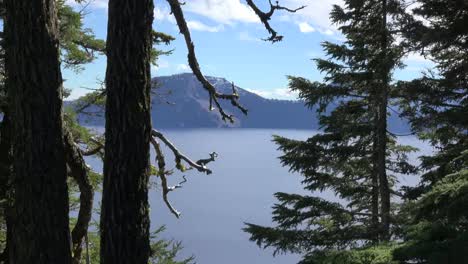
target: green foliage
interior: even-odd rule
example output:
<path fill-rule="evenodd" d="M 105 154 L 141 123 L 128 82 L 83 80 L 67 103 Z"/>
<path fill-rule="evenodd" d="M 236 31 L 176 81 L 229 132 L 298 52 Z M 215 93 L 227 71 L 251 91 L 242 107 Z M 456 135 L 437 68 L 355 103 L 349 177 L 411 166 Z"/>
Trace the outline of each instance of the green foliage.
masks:
<path fill-rule="evenodd" d="M 394 252 L 395 258 L 402 261 L 415 261 L 422 263 L 467 263 L 466 250 L 468 250 L 468 151 L 465 150 L 460 157 L 456 158 L 456 162 L 462 162 L 463 169 L 442 178 L 424 193 L 419 199 L 414 202 L 408 202 L 409 218 L 404 231 L 406 242 L 401 244 Z"/>
<path fill-rule="evenodd" d="M 450 263 L 458 264 L 459 263 L 468 263 L 468 258 L 466 253 L 468 249 L 468 232 L 462 232 L 457 228 L 442 220 L 429 221 L 422 221 L 416 224 L 408 226 L 406 232 L 407 242 L 403 243 L 393 251 L 394 259 L 403 263 L 425 263 L 429 264 Z"/>
<path fill-rule="evenodd" d="M 164 225 L 151 234 L 151 249 L 150 264 L 190 264 L 194 263 L 194 256 L 181 260 L 177 260 L 179 253 L 182 248 L 181 242 L 177 242 L 170 240 L 162 239 L 158 238 L 165 229 Z"/>
<path fill-rule="evenodd" d="M 353 250 L 337 250 L 323 251 L 315 253 L 312 253 L 305 257 L 305 259 L 298 264 L 344 264 L 342 263 L 351 264 L 397 264 L 398 262 L 393 260 L 391 253 L 395 246 L 383 244 L 378 246 L 374 246 Z"/>
<path fill-rule="evenodd" d="M 57 3 L 59 20 L 60 34 L 61 57 L 65 67 L 78 71 L 82 69 L 83 64 L 90 63 L 97 57 L 96 53 L 103 54 L 105 50 L 105 41 L 96 38 L 92 30 L 87 28 L 83 28 L 83 14 L 72 9 L 73 8 L 65 4 L 64 0 L 58 0 Z"/>
<path fill-rule="evenodd" d="M 174 241 L 160 238 L 165 229 L 164 227 L 161 227 L 155 231 L 151 233 L 151 253 L 150 260 L 148 264 L 195 264 L 194 257 L 190 257 L 185 259 L 179 260 L 181 258 L 178 257 L 182 248 L 181 243 Z M 89 255 L 90 264 L 100 264 L 100 237 L 99 232 L 91 231 L 88 234 L 88 248 L 84 247 L 83 250 L 83 256 L 80 262 L 82 264 L 87 264 L 86 261 Z M 93 228 L 96 229 L 97 225 L 93 226 Z"/>
<path fill-rule="evenodd" d="M 407 218 L 403 229 L 404 241 L 394 252 L 395 258 L 406 263 L 468 263 L 466 252 L 468 248 L 468 124 L 468 73 L 466 69 L 468 62 L 468 43 L 462 40 L 468 38 L 468 3 L 463 1 L 419 0 L 419 5 L 414 9 L 414 13 L 424 18 L 425 22 L 415 19 L 408 20 L 404 25 L 407 46 L 423 55 L 432 59 L 436 64 L 435 72 L 428 72 L 421 78 L 408 82 L 400 82 L 396 93 L 400 96 L 405 116 L 410 120 L 413 130 L 417 132 L 420 138 L 431 143 L 435 149 L 434 153 L 421 157 L 421 167 L 424 172 L 421 177 L 421 183 L 415 187 L 407 187 L 405 193 L 406 203 L 405 207 Z"/>
<path fill-rule="evenodd" d="M 76 11 L 62 0 L 57 0 L 60 32 L 60 46 L 62 65 L 77 72 L 81 70 L 84 64 L 92 62 L 99 55 L 105 55 L 105 41 L 96 38 L 91 29 L 83 28 L 83 17 L 84 13 Z M 64 125 L 72 135 L 73 141 L 83 149 L 92 150 L 104 144 L 104 138 L 94 133 L 87 128 L 80 125 L 77 120 L 78 114 L 83 114 L 85 109 L 91 105 L 101 107 L 105 107 L 105 95 L 103 87 L 102 89 L 88 94 L 78 99 L 75 105 L 64 108 Z M 182 248 L 180 242 L 158 238 L 165 228 L 160 228 L 151 234 L 151 245 L 152 249 L 151 264 L 193 264 L 193 257 L 178 261 L 178 254 Z M 100 255 L 99 251 L 100 237 L 97 223 L 91 223 L 88 235 L 88 248 L 84 247 L 81 262 L 85 264 L 88 256 L 91 263 L 100 264 Z M 70 211 L 77 213 L 80 205 L 78 184 L 72 178 L 68 176 L 69 200 Z M 1 192 L 0 203 L 0 254 L 4 251 L 6 240 L 6 228 L 3 213 L 7 202 Z M 3 84 L 4 77 L 3 56 L 0 56 L 0 113 L 5 111 L 8 101 Z M 102 183 L 102 174 L 89 169 L 87 175 L 94 190 L 98 192 Z M 154 44 L 169 44 L 174 38 L 163 33 L 154 32 Z M 153 64 L 159 56 L 170 54 L 172 51 L 161 51 L 153 48 Z M 92 156 L 99 158 L 103 158 L 103 151 L 98 151 Z M 70 217 L 70 227 L 73 228 L 76 222 L 76 218 Z M 64 98 L 70 94 L 70 90 L 64 89 Z M 98 208 L 94 208 L 94 213 L 99 213 Z M 2 45 L 0 51 L 2 55 L 4 50 Z M 4 35 L 0 34 L 0 38 Z"/>
<path fill-rule="evenodd" d="M 173 36 L 166 34 L 162 32 L 158 32 L 153 30 L 152 34 L 153 36 L 153 42 L 156 46 L 157 45 L 163 44 L 168 45 L 173 41 L 176 39 Z M 153 48 L 151 54 L 151 60 L 152 64 L 157 66 L 157 60 L 160 56 L 173 54 L 172 53 L 173 50 L 165 51 L 159 49 Z"/>
<path fill-rule="evenodd" d="M 92 136 L 92 135 L 88 129 L 80 125 L 77 121 L 77 114 L 72 107 L 65 107 L 64 110 L 64 121 L 67 125 L 67 127 L 72 135 L 74 140 L 80 142 L 89 142 L 89 141 Z"/>
<path fill-rule="evenodd" d="M 190 257 L 185 259 L 179 260 L 179 255 L 182 248 L 181 242 L 159 238 L 165 229 L 163 226 L 158 229 L 151 233 L 151 255 L 149 264 L 190 264 L 194 263 L 194 257 Z M 76 113 L 72 108 L 67 108 L 65 112 L 64 118 L 68 128 L 76 142 L 89 148 L 93 148 L 97 145 L 94 140 L 98 136 L 79 124 L 76 119 Z M 100 242 L 99 232 L 93 231 L 88 231 L 88 249 L 84 245 L 81 263 L 86 264 L 86 260 L 88 256 L 91 264 L 100 264 L 99 250 Z M 75 181 L 70 176 L 68 179 L 70 211 L 75 212 L 79 211 L 79 189 Z M 92 186 L 95 191 L 99 190 L 102 183 L 103 178 L 102 174 L 95 172 L 89 168 L 88 176 Z M 99 225 L 91 222 L 90 230 L 99 230 Z M 71 216 L 70 221 L 70 225 L 72 229 L 77 219 Z M 157 171 L 155 167 L 151 165 L 151 171 L 152 175 L 157 175 Z M 92 210 L 99 215 L 99 207 Z M 102 158 L 101 154 L 95 154 L 101 157 Z"/>
<path fill-rule="evenodd" d="M 305 141 L 295 140 L 277 136 L 273 139 L 283 153 L 280 158 L 282 165 L 289 167 L 291 171 L 300 173 L 303 177 L 302 183 L 310 195 L 275 193 L 278 203 L 273 206 L 274 227 L 265 227 L 249 223 L 244 230 L 250 234 L 250 239 L 262 247 L 273 247 L 276 253 L 292 252 L 305 255 L 302 263 L 391 263 L 391 246 L 376 246 L 380 240 L 385 240 L 387 235 L 383 234 L 380 214 L 383 206 L 381 202 L 383 191 L 378 187 L 383 184 L 377 173 L 378 168 L 383 167 L 387 174 L 389 187 L 393 188 L 398 174 L 414 174 L 417 168 L 408 162 L 408 153 L 415 151 L 415 147 L 398 145 L 393 135 L 379 128 L 380 121 L 386 122 L 386 117 L 377 112 L 395 99 L 382 97 L 382 91 L 392 88 L 391 75 L 393 70 L 402 66 L 400 60 L 403 54 L 392 33 L 398 26 L 393 22 L 404 15 L 400 1 L 391 1 L 384 7 L 384 1 L 374 0 L 346 0 L 344 8 L 334 5 L 331 18 L 346 38 L 345 43 L 336 44 L 324 41 L 323 46 L 327 59 L 315 59 L 318 68 L 325 76 L 323 82 L 312 82 L 300 77 L 289 77 L 290 90 L 297 92 L 306 105 L 316 110 L 322 131 Z M 393 231 L 397 231 L 396 215 L 400 207 L 393 204 L 390 209 Z M 385 141 L 384 164 L 379 163 L 377 153 L 382 141 Z M 334 200 L 321 198 L 324 192 L 336 195 Z"/>

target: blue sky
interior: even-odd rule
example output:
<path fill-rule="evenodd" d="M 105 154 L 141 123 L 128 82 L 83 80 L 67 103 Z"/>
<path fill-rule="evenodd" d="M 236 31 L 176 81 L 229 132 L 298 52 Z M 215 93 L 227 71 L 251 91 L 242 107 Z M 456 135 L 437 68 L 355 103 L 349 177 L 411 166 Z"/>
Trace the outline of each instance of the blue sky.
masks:
<path fill-rule="evenodd" d="M 263 26 L 243 0 L 186 0 L 183 9 L 191 31 L 201 69 L 207 75 L 227 78 L 238 86 L 270 98 L 293 99 L 294 95 L 288 92 L 286 75 L 300 76 L 319 81 L 322 77 L 310 59 L 324 56 L 320 44 L 324 41 L 341 42 L 343 38 L 329 21 L 328 14 L 333 4 L 340 4 L 342 0 L 281 0 L 280 4 L 292 7 L 307 5 L 305 9 L 293 14 L 281 12 L 276 13 L 272 20 L 272 24 L 277 31 L 285 37 L 282 42 L 273 44 L 260 40 L 268 35 Z M 176 74 L 190 71 L 187 65 L 187 50 L 166 2 L 167 1 L 155 1 L 155 14 L 154 29 L 173 35 L 177 39 L 169 46 L 160 46 L 164 49 L 174 49 L 173 55 L 161 57 L 157 66 L 152 67 L 152 77 Z M 78 74 L 69 70 L 64 70 L 65 87 L 72 89 L 72 100 L 90 91 L 86 88 L 96 88 L 99 82 L 105 79 L 106 57 L 100 57 L 97 61 L 88 65 Z M 98 37 L 105 39 L 107 24 L 107 0 L 92 0 L 86 9 L 85 26 L 92 29 Z M 422 70 L 431 64 L 419 55 L 410 55 L 405 61 L 407 68 L 396 72 L 395 79 L 410 79 L 419 75 Z M 256 0 L 266 11 L 267 0 Z M 80 9 L 79 5 L 70 0 L 70 4 Z"/>

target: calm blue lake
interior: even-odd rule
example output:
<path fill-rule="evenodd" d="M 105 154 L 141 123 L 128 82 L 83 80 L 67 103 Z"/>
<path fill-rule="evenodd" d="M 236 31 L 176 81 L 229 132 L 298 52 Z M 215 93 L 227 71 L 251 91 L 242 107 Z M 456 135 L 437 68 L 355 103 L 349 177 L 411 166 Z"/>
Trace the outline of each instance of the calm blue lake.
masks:
<path fill-rule="evenodd" d="M 168 194 L 172 203 L 183 215 L 177 220 L 164 205 L 160 189 L 156 184 L 152 189 L 150 195 L 152 228 L 154 229 L 162 225 L 168 227 L 163 237 L 182 241 L 184 248 L 182 255 L 187 256 L 194 255 L 198 264 L 290 264 L 299 262 L 300 256 L 292 255 L 278 255 L 273 258 L 271 250 L 264 250 L 248 240 L 248 235 L 241 231 L 244 221 L 264 225 L 271 225 L 271 206 L 276 202 L 272 194 L 279 191 L 284 192 L 304 193 L 300 183 L 302 179 L 299 175 L 288 172 L 288 168 L 282 168 L 277 157 L 282 154 L 276 150 L 277 146 L 271 140 L 274 134 L 296 139 L 306 139 L 317 132 L 312 131 L 296 130 L 251 129 L 198 129 L 194 130 L 164 130 L 166 136 L 186 154 L 195 160 L 208 157 L 208 153 L 215 151 L 219 154 L 217 161 L 209 164 L 214 174 L 206 175 L 191 170 L 184 174 L 176 173 L 168 178 L 172 186 L 182 180 L 182 175 L 186 175 L 188 182 L 182 186 L 184 187 Z M 401 138 L 402 143 L 411 143 L 419 147 L 423 153 L 431 150 L 428 146 L 412 138 Z M 400 180 L 401 185 L 414 185 L 418 179 L 403 176 Z M 93 167 L 97 170 L 101 170 L 101 164 L 93 162 Z M 172 161 L 171 153 L 166 151 L 166 161 Z M 321 195 L 334 199 L 332 193 L 322 193 Z"/>

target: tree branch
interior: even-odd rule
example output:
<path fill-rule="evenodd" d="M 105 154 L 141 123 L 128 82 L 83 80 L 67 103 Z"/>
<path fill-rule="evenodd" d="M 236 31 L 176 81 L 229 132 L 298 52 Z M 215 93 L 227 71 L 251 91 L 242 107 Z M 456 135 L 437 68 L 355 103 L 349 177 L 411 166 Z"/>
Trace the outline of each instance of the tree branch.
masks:
<path fill-rule="evenodd" d="M 171 11 L 175 18 L 179 28 L 180 32 L 184 37 L 188 51 L 188 62 L 191 69 L 196 77 L 202 84 L 204 88 L 208 91 L 210 99 L 210 109 L 211 111 L 213 102 L 221 115 L 223 121 L 227 120 L 232 123 L 234 122 L 234 117 L 231 115 L 226 113 L 220 104 L 218 99 L 229 100 L 232 105 L 239 109 L 243 114 L 247 114 L 248 110 L 239 104 L 238 100 L 239 96 L 235 90 L 233 85 L 233 94 L 225 94 L 219 93 L 215 87 L 206 79 L 202 73 L 195 53 L 195 49 L 181 6 L 180 2 L 177 0 L 167 0 L 171 8 Z"/>
<path fill-rule="evenodd" d="M 156 162 L 158 165 L 158 175 L 160 178 L 163 191 L 163 199 L 166 205 L 171 212 L 172 213 L 178 218 L 180 217 L 180 212 L 175 209 L 169 201 L 167 196 L 170 191 L 167 184 L 164 156 L 159 143 L 157 140 L 152 137 L 151 139 L 151 143 L 153 146 L 156 152 Z"/>
<path fill-rule="evenodd" d="M 66 161 L 69 168 L 71 177 L 77 182 L 80 192 L 80 207 L 76 224 L 72 231 L 73 253 L 73 264 L 80 264 L 83 243 L 87 234 L 90 220 L 92 215 L 93 199 L 94 192 L 88 177 L 88 167 L 87 167 L 80 149 L 75 145 L 71 133 L 66 129 L 64 129 L 64 142 Z"/>
<path fill-rule="evenodd" d="M 96 154 L 100 152 L 103 148 L 102 146 L 98 146 L 93 149 L 87 150 L 82 152 L 82 155 L 85 156 L 91 156 Z"/>
<path fill-rule="evenodd" d="M 283 38 L 283 36 L 278 34 L 271 26 L 269 22 L 269 21 L 275 12 L 275 11 L 280 10 L 286 11 L 292 13 L 294 13 L 300 10 L 305 8 L 307 6 L 302 6 L 298 8 L 294 9 L 292 9 L 279 5 L 279 1 L 277 1 L 274 5 L 271 0 L 269 0 L 270 8 L 270 10 L 266 13 L 260 10 L 257 5 L 252 1 L 254 0 L 246 0 L 247 3 L 252 9 L 259 18 L 264 25 L 266 29 L 270 34 L 270 37 L 262 40 L 273 42 L 271 43 L 280 42 Z"/>
<path fill-rule="evenodd" d="M 85 156 L 92 156 L 99 153 L 102 154 L 101 151 L 102 150 L 104 150 L 104 144 L 97 139 L 93 137 L 91 137 L 90 140 L 92 142 L 97 145 L 96 146 L 96 147 L 92 149 L 88 149 L 85 151 L 81 151 L 82 155 Z"/>
<path fill-rule="evenodd" d="M 168 140 L 162 133 L 154 129 L 153 128 L 151 135 L 151 143 L 156 152 L 156 156 L 155 160 L 157 164 L 158 168 L 157 176 L 159 176 L 161 180 L 162 189 L 163 195 L 163 200 L 170 211 L 173 214 L 179 219 L 181 213 L 175 209 L 168 199 L 168 193 L 176 189 L 181 188 L 184 183 L 188 181 L 187 180 L 184 174 L 183 179 L 179 184 L 169 187 L 166 176 L 172 172 L 170 171 L 166 171 L 166 167 L 165 158 L 160 145 L 158 138 L 160 140 L 171 150 L 175 157 L 176 166 L 181 172 L 186 170 L 182 164 L 182 160 L 186 162 L 191 166 L 189 169 L 196 168 L 199 172 L 203 172 L 207 174 L 211 174 L 213 172 L 205 166 L 205 165 L 214 160 L 218 155 L 214 152 L 210 154 L 210 158 L 206 159 L 201 159 L 195 162 L 183 154 L 175 147 L 173 143 Z"/>
<path fill-rule="evenodd" d="M 160 132 L 154 129 L 152 131 L 152 136 L 160 139 L 166 145 L 170 148 L 174 155 L 176 160 L 177 161 L 175 162 L 180 164 L 181 159 L 188 163 L 191 167 L 196 169 L 200 172 L 203 172 L 207 174 L 211 174 L 213 172 L 204 165 L 207 163 L 203 164 L 199 163 L 200 161 L 195 162 L 179 151 L 172 142 L 171 142 Z"/>

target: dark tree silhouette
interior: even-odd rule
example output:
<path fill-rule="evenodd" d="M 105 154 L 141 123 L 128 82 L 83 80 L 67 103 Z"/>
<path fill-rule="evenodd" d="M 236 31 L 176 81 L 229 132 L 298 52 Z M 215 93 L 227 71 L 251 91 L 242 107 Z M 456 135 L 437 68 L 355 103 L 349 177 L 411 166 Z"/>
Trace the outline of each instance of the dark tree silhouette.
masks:
<path fill-rule="evenodd" d="M 149 226 L 148 183 L 150 170 L 149 155 L 149 148 L 151 133 L 150 98 L 151 80 L 150 70 L 152 43 L 153 1 L 149 0 L 133 1 L 121 0 L 110 0 L 109 5 L 107 46 L 106 50 L 107 60 L 106 85 L 106 123 L 103 191 L 101 215 L 101 263 L 106 264 L 131 263 L 140 264 L 147 264 L 150 253 Z"/>
<path fill-rule="evenodd" d="M 9 246 L 9 263 L 49 263 L 66 264 L 71 262 L 70 239 L 68 211 L 68 197 L 62 127 L 62 80 L 60 67 L 56 0 L 25 1 L 21 0 L 7 0 L 6 5 L 5 38 L 6 64 L 6 85 L 10 100 L 10 111 L 12 123 L 13 167 L 13 220 L 11 242 Z"/>

